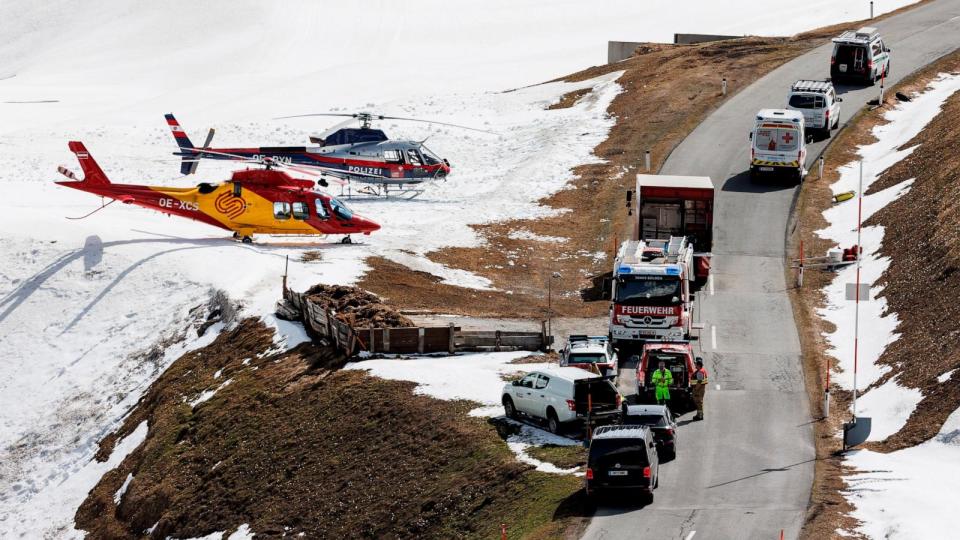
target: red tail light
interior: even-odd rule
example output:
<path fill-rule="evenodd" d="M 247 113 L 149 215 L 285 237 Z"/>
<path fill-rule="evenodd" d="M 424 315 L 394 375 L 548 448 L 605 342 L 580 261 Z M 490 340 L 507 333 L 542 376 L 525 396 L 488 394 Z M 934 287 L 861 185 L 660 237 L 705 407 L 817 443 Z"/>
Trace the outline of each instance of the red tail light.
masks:
<path fill-rule="evenodd" d="M 594 476 L 594 474 L 591 468 L 587 468 L 586 471 L 585 478 L 588 480 L 593 480 Z"/>
<path fill-rule="evenodd" d="M 830 61 L 831 65 L 837 64 L 836 63 L 836 58 L 832 56 Z"/>
<path fill-rule="evenodd" d="M 619 394 L 617 394 L 616 399 L 616 407 L 618 408 L 621 406 L 622 402 L 622 396 Z"/>
<path fill-rule="evenodd" d="M 569 410 L 571 411 L 575 411 L 576 409 L 576 404 L 575 400 L 566 400 L 567 405 Z"/>
<path fill-rule="evenodd" d="M 648 478 L 648 480 L 651 476 L 651 468 L 648 466 L 643 468 L 643 474 L 644 478 Z"/>
<path fill-rule="evenodd" d="M 642 386 L 644 379 L 645 381 L 645 372 L 641 370 L 637 372 L 637 377 L 638 383 L 639 381 Z"/>
<path fill-rule="evenodd" d="M 866 65 L 866 66 L 868 69 L 872 69 L 873 67 L 873 63 L 872 61 L 868 61 Z"/>
<path fill-rule="evenodd" d="M 667 434 L 672 435 L 674 434 L 674 430 L 671 428 L 667 428 L 665 431 Z"/>

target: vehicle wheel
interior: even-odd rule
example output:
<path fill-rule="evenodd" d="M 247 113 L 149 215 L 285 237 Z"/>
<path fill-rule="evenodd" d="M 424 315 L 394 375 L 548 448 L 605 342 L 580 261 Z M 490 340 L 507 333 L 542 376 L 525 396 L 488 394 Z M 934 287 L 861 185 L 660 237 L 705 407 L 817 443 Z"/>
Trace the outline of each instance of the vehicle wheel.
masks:
<path fill-rule="evenodd" d="M 653 488 L 655 489 L 659 487 L 659 463 L 657 467 L 657 472 L 656 477 Z"/>
<path fill-rule="evenodd" d="M 562 429 L 562 426 L 558 418 L 556 413 L 550 408 L 547 413 L 547 426 L 549 431 L 554 434 L 559 434 Z"/>
<path fill-rule="evenodd" d="M 830 126 L 828 126 L 824 131 L 824 139 L 828 139 L 831 138 L 832 134 L 832 131 Z"/>
<path fill-rule="evenodd" d="M 233 232 L 232 237 L 235 239 L 239 238 L 240 236 L 238 232 Z"/>
<path fill-rule="evenodd" d="M 516 419 L 518 415 L 513 402 L 510 397 L 507 396 L 503 398 L 503 404 L 506 416 L 511 419 Z"/>
<path fill-rule="evenodd" d="M 650 493 L 644 493 L 641 498 L 641 500 L 642 504 L 647 505 L 652 504 L 654 501 L 654 495 L 651 491 Z"/>
<path fill-rule="evenodd" d="M 751 182 L 756 182 L 758 178 L 758 174 L 756 169 L 753 167 L 751 167 L 749 173 L 749 178 Z"/>
<path fill-rule="evenodd" d="M 252 237 L 248 236 L 243 236 L 242 239 L 242 243 L 247 244 L 252 244 Z"/>
<path fill-rule="evenodd" d="M 352 240 L 350 236 L 348 236 L 350 235 L 346 236 L 341 240 L 341 244 L 352 244 Z"/>

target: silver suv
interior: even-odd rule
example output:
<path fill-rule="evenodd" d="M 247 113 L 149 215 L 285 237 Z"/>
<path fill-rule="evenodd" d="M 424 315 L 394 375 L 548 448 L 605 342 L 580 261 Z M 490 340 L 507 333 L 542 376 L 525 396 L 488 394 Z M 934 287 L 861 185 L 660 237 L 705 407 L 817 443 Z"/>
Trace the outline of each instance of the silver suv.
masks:
<path fill-rule="evenodd" d="M 840 107 L 839 102 L 843 100 L 837 94 L 831 81 L 799 80 L 792 85 L 787 101 L 787 109 L 800 112 L 804 117 L 805 128 L 809 134 L 816 129 L 826 137 L 830 136 L 832 130 L 839 126 Z"/>

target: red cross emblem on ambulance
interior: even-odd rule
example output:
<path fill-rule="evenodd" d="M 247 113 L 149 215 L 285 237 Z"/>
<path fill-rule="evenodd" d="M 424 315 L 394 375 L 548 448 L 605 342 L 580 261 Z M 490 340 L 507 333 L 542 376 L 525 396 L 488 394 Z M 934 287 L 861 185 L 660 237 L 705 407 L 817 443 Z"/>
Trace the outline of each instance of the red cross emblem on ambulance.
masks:
<path fill-rule="evenodd" d="M 792 136 L 790 132 L 786 132 L 782 137 L 783 141 L 787 144 L 789 145 L 791 141 L 792 141 L 794 137 Z"/>

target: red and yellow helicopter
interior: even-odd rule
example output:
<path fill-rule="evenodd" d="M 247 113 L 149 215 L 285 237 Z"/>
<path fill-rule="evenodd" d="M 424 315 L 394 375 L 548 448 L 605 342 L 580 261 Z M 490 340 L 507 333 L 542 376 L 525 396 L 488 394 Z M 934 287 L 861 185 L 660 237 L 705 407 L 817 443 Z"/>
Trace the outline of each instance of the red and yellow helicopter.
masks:
<path fill-rule="evenodd" d="M 230 180 L 219 184 L 201 183 L 194 187 L 182 188 L 111 183 L 105 174 L 81 142 L 69 142 L 69 149 L 76 155 L 85 176 L 79 181 L 74 173 L 62 166 L 58 168 L 59 172 L 71 180 L 57 182 L 57 184 L 112 199 L 86 217 L 117 201 L 195 220 L 233 232 L 233 236 L 251 244 L 253 234 L 304 235 L 345 235 L 340 243 L 351 243 L 351 234 L 368 234 L 381 228 L 378 224 L 354 213 L 342 202 L 332 196 L 314 190 L 315 181 L 294 178 L 284 171 L 274 169 L 279 165 L 268 159 L 258 161 L 265 169 L 250 169 L 234 172 Z"/>
<path fill-rule="evenodd" d="M 282 117 L 289 118 L 320 116 L 347 117 L 348 119 L 318 135 L 310 137 L 311 146 L 247 147 L 215 148 L 209 147 L 215 131 L 211 128 L 202 147 L 195 146 L 172 113 L 164 115 L 180 151 L 173 154 L 181 157 L 181 175 L 194 174 L 200 159 L 230 160 L 271 159 L 277 163 L 302 166 L 317 169 L 324 175 L 345 181 L 365 184 L 365 193 L 385 196 L 395 193 L 415 196 L 419 194 L 418 185 L 431 180 L 444 178 L 452 171 L 449 161 L 441 158 L 426 147 L 423 141 L 406 141 L 390 140 L 382 130 L 372 127 L 372 122 L 378 120 L 398 120 L 431 123 L 487 133 L 491 132 L 460 125 L 409 118 L 394 117 L 364 112 L 351 114 L 333 113 L 321 113 Z M 361 123 L 358 128 L 346 127 L 355 122 Z"/>

